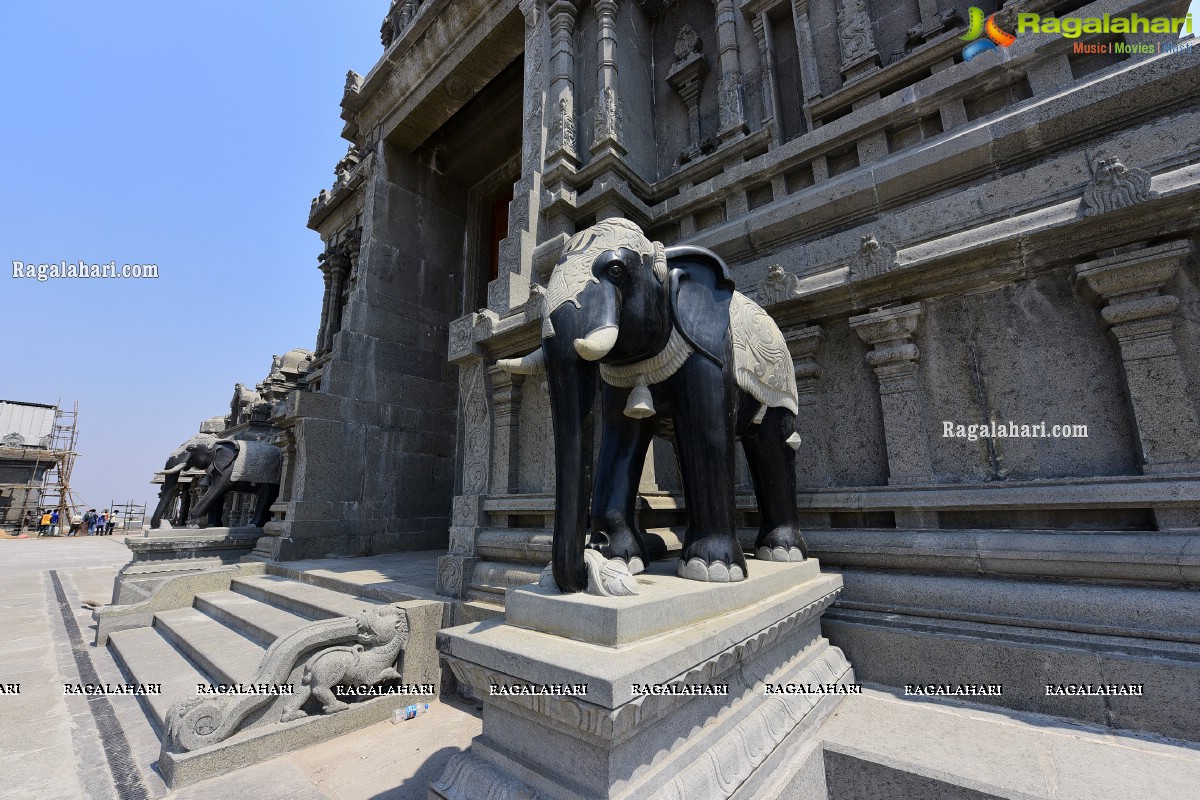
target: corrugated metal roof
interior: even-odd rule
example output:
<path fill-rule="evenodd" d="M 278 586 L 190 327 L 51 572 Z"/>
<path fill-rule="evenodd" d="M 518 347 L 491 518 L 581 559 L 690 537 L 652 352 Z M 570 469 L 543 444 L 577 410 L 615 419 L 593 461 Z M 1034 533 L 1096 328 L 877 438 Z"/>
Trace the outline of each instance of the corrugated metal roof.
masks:
<path fill-rule="evenodd" d="M 50 447 L 56 407 L 52 405 L 14 401 L 0 401 L 0 446 L 13 447 Z"/>

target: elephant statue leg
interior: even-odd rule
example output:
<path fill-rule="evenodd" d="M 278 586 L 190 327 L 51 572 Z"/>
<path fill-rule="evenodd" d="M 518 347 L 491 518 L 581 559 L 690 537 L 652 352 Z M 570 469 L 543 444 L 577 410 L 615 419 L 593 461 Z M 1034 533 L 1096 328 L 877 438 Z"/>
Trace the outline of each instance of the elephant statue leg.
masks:
<path fill-rule="evenodd" d="M 177 516 L 177 520 L 174 524 L 178 526 L 184 526 L 189 518 L 192 495 L 190 489 L 186 487 L 180 492 L 180 502 Z"/>
<path fill-rule="evenodd" d="M 254 517 L 251 523 L 253 527 L 262 527 L 271 517 L 271 508 L 279 494 L 279 484 L 260 484 L 256 492 L 255 511 Z"/>
<path fill-rule="evenodd" d="M 759 533 L 755 543 L 755 554 L 758 559 L 774 561 L 803 561 L 806 557 L 806 547 L 798 525 L 796 506 L 795 451 L 787 440 L 795 433 L 795 414 L 786 408 L 776 407 L 768 410 L 760 424 L 748 426 L 742 434 L 742 442 L 757 497 L 761 518 Z M 739 418 L 744 419 L 761 405 L 745 394 Z"/>
<path fill-rule="evenodd" d="M 701 581 L 727 582 L 744 580 L 747 574 L 745 557 L 736 535 L 734 438 L 736 389 L 731 371 L 704 356 L 695 353 L 668 381 L 671 387 L 675 433 L 689 521 L 678 570 L 682 577 Z M 727 344 L 725 364 L 731 363 L 732 355 Z"/>
<path fill-rule="evenodd" d="M 604 419 L 592 509 L 592 534 L 603 534 L 607 541 L 601 544 L 594 542 L 590 545 L 607 557 L 624 559 L 633 574 L 643 571 L 649 559 L 642 532 L 636 525 L 636 501 L 646 454 L 653 436 L 654 427 L 652 420 L 634 419 L 623 414 L 630 391 L 603 385 L 603 407 Z"/>
<path fill-rule="evenodd" d="M 178 483 L 174 476 L 169 476 L 164 482 L 159 494 L 159 501 L 152 515 L 150 525 L 151 529 L 159 529 L 162 519 L 169 510 L 178 492 Z"/>
<path fill-rule="evenodd" d="M 220 526 L 225 496 L 228 492 L 228 488 L 219 484 L 213 484 L 208 489 L 191 510 L 188 523 L 197 523 L 207 515 L 206 526 Z"/>

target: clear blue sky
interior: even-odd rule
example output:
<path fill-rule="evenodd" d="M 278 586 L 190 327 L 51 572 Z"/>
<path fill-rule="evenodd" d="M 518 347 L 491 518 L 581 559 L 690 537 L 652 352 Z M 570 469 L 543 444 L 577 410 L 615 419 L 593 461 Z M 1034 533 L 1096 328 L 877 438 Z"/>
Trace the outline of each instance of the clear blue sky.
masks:
<path fill-rule="evenodd" d="M 271 355 L 314 344 L 322 285 L 315 261 L 320 239 L 305 227 L 310 199 L 332 181 L 332 168 L 345 151 L 338 109 L 347 68 L 365 73 L 382 52 L 377 32 L 388 0 L 264 0 L 194 4 L 140 0 L 112 2 L 7 2 L 0 10 L 0 149 L 5 187 L 0 199 L 0 347 L 0 399 L 80 403 L 79 458 L 73 484 L 81 500 L 99 509 L 112 499 L 154 502 L 149 478 L 171 449 L 192 434 L 203 418 L 227 412 L 234 382 L 252 385 L 267 374 Z M 156 263 L 158 280 L 17 281 L 10 278 L 12 260 L 34 263 L 66 261 Z M 1200 1 L 1190 8 L 1200 24 Z"/>
<path fill-rule="evenodd" d="M 316 265 L 320 237 L 305 227 L 310 199 L 333 181 L 333 166 L 345 152 L 338 107 L 348 68 L 365 74 L 382 52 L 378 31 L 389 1 L 213 0 L 201 4 L 132 0 L 109 3 L 47 1 L 4 4 L 0 11 L 0 155 L 4 184 L 0 207 L 0 399 L 79 405 L 79 454 L 73 483 L 80 500 L 99 509 L 115 499 L 153 502 L 156 491 L 147 481 L 169 451 L 194 432 L 203 418 L 227 412 L 234 382 L 252 385 L 267 375 L 273 354 L 314 345 L 323 282 Z M 158 280 L 19 281 L 11 279 L 12 261 L 156 263 Z"/>

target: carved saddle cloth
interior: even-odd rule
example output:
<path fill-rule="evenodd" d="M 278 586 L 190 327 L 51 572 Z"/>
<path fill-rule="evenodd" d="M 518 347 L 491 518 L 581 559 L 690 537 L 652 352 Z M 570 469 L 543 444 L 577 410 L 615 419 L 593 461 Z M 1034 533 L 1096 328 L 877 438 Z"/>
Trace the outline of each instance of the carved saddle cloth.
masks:
<path fill-rule="evenodd" d="M 730 325 L 734 354 L 734 365 L 738 386 L 764 405 L 755 421 L 759 421 L 768 407 L 784 407 L 794 413 L 798 412 L 796 383 L 793 363 L 782 332 L 767 312 L 740 292 L 734 291 L 730 303 Z"/>
<path fill-rule="evenodd" d="M 281 455 L 278 448 L 270 444 L 253 441 L 241 441 L 237 454 L 229 468 L 232 480 L 256 483 L 279 483 L 281 478 Z"/>

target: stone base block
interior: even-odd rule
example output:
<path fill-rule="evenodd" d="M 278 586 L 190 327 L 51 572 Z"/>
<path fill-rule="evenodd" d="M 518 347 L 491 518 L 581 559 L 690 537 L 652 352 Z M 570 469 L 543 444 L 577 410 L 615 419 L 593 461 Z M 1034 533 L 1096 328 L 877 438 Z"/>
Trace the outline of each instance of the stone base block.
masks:
<path fill-rule="evenodd" d="M 619 598 L 567 596 L 530 587 L 509 590 L 507 618 L 449 629 L 439 633 L 439 648 L 458 681 L 482 700 L 484 729 L 468 751 L 453 758 L 429 795 L 442 800 L 528 796 L 546 800 L 777 797 L 814 760 L 816 730 L 845 694 L 855 692 L 854 673 L 842 653 L 820 635 L 820 616 L 840 592 L 841 577 L 821 574 L 815 561 L 789 564 L 751 562 L 749 580 L 736 584 L 704 584 L 683 580 L 656 567 L 639 578 L 642 595 Z M 662 617 L 683 621 L 664 626 Z"/>
<path fill-rule="evenodd" d="M 170 577 L 194 573 L 237 562 L 240 558 L 250 553 L 262 531 L 252 527 L 213 527 L 204 529 L 149 530 L 141 537 L 126 537 L 125 544 L 133 554 L 132 561 L 120 570 L 114 585 L 112 604 L 125 604 L 139 602 L 149 596 L 157 586 Z"/>

